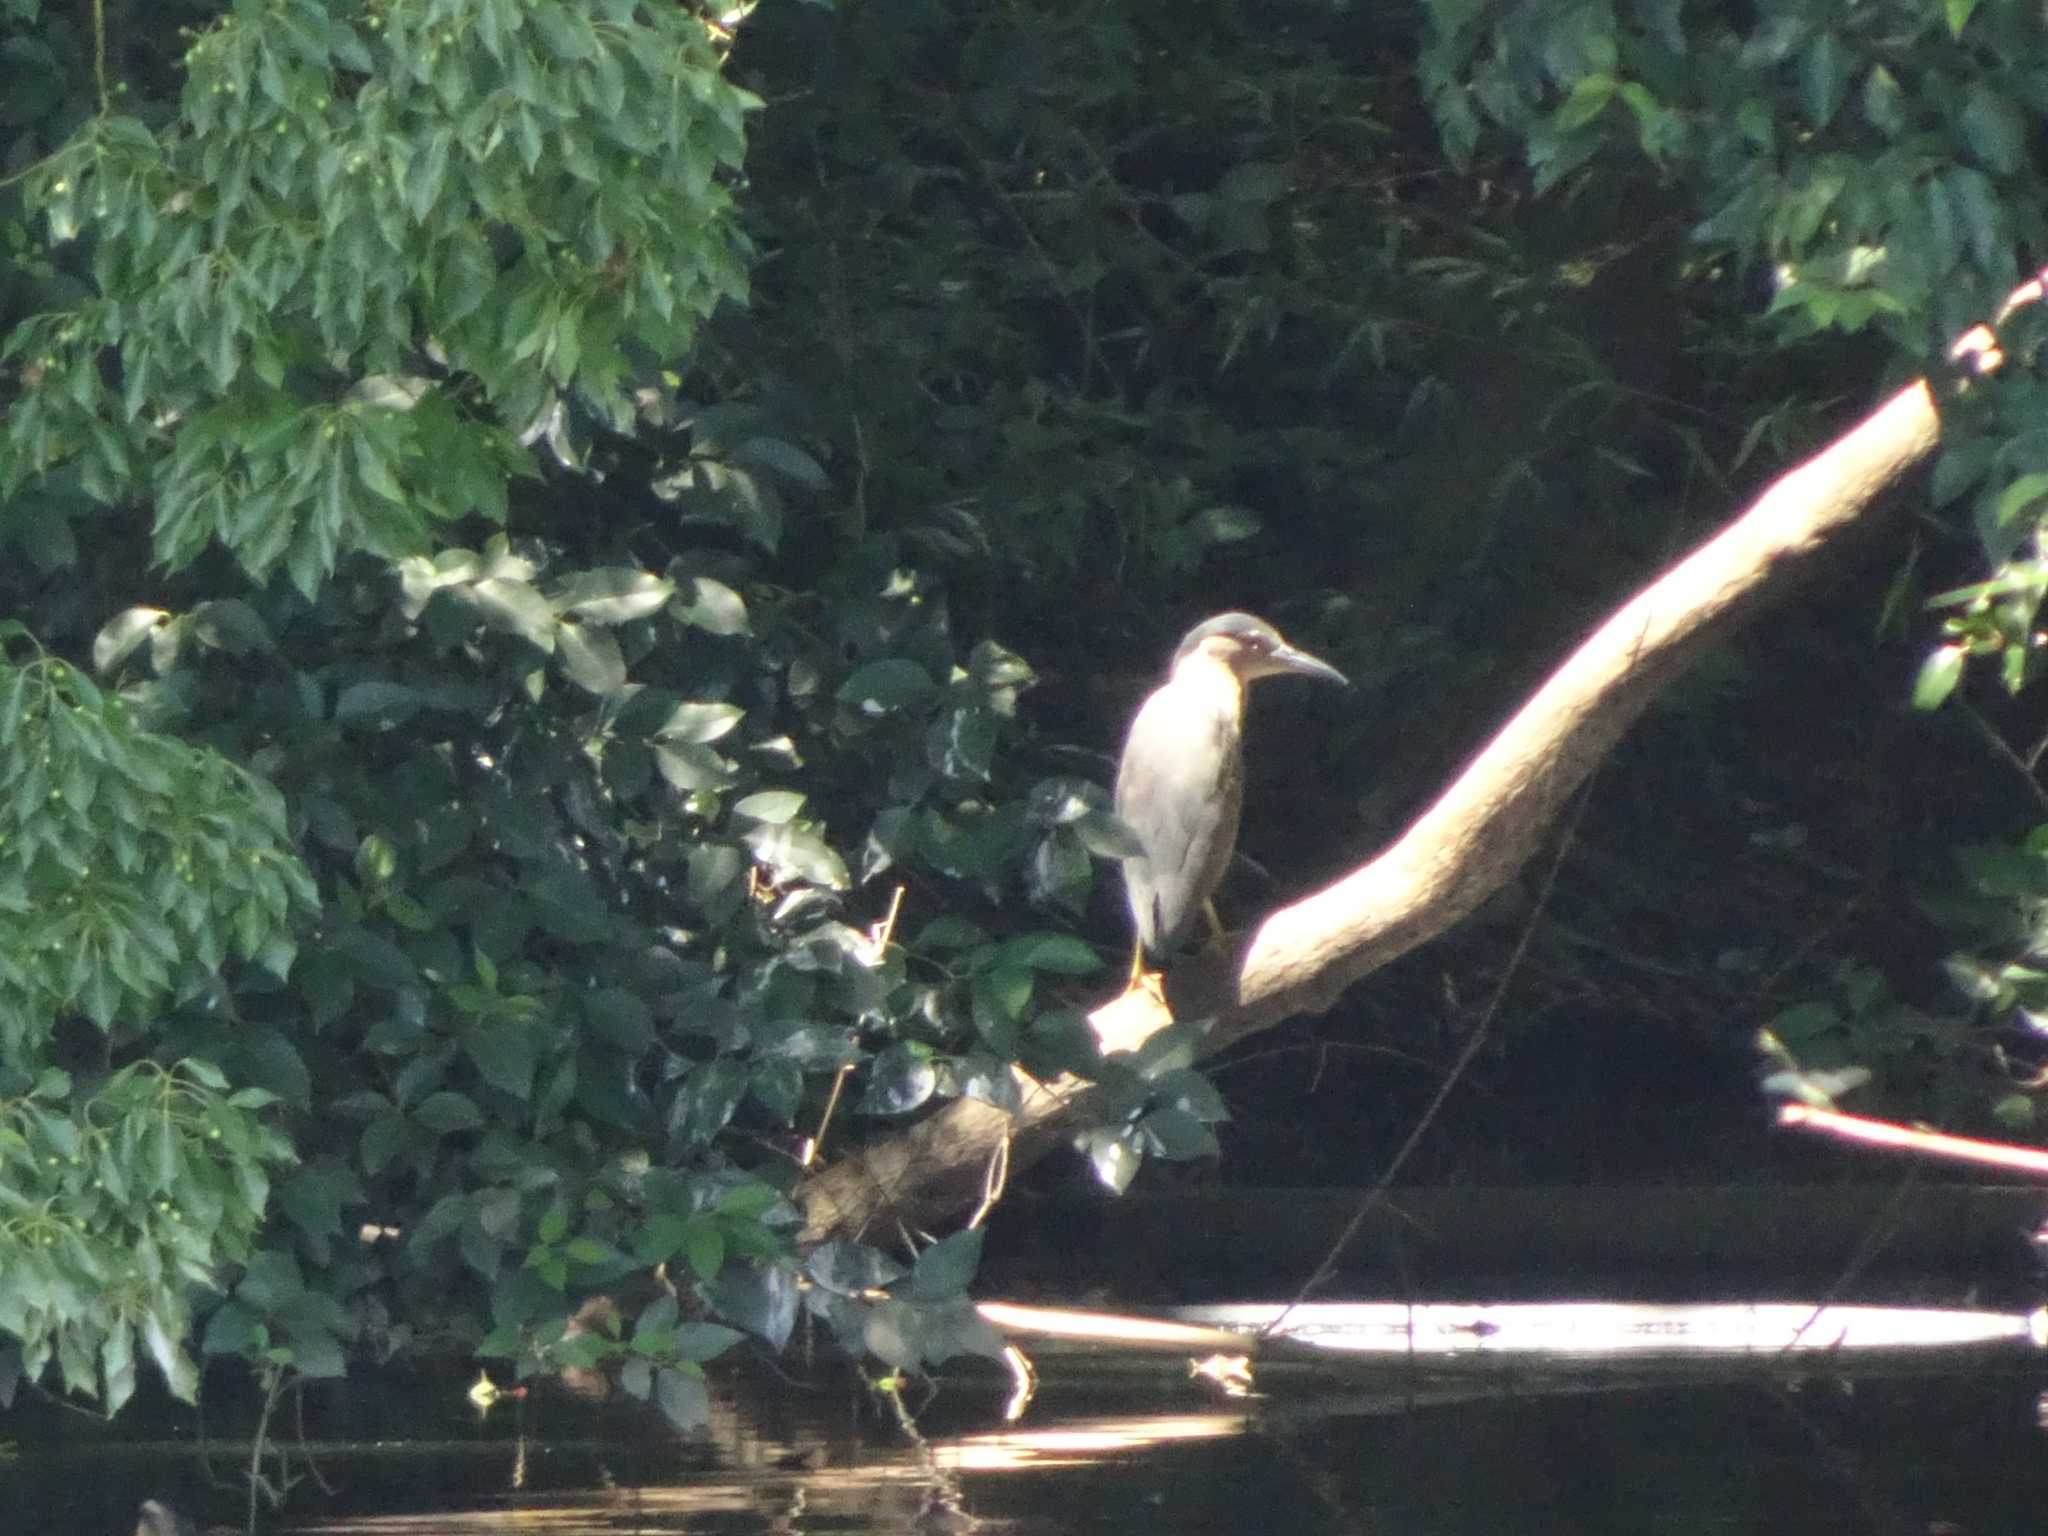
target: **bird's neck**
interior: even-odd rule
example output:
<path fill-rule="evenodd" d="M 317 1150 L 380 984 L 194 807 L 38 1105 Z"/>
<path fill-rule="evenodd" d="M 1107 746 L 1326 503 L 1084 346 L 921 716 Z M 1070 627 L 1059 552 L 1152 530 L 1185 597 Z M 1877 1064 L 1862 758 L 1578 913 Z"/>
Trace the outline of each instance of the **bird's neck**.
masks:
<path fill-rule="evenodd" d="M 1177 691 L 1185 690 L 1184 697 L 1198 694 L 1220 711 L 1234 715 L 1241 714 L 1244 700 L 1244 685 L 1229 665 L 1197 652 L 1178 661 L 1173 670 L 1172 685 Z"/>

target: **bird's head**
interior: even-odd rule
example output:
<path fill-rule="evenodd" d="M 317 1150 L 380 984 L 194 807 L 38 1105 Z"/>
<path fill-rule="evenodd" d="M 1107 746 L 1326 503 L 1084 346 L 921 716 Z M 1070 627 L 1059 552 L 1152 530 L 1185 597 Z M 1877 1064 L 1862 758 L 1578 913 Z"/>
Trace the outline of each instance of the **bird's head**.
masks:
<path fill-rule="evenodd" d="M 1348 680 L 1337 669 L 1318 658 L 1289 644 L 1272 625 L 1248 613 L 1230 612 L 1209 619 L 1189 630 L 1175 653 L 1174 666 L 1196 659 L 1228 669 L 1242 685 L 1263 677 L 1287 674 L 1303 675 L 1346 684 Z"/>

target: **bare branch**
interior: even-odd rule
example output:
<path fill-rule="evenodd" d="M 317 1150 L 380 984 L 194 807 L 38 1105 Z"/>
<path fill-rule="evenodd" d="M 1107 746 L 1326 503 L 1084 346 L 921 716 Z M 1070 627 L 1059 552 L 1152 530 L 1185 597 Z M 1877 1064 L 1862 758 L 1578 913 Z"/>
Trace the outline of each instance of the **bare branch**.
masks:
<path fill-rule="evenodd" d="M 1799 1104 L 1787 1104 L 1779 1110 L 1779 1124 L 1861 1144 L 1905 1151 L 1932 1158 L 1998 1168 L 2039 1177 L 2048 1175 L 2048 1152 L 2039 1147 L 1995 1142 L 1940 1133 Z"/>

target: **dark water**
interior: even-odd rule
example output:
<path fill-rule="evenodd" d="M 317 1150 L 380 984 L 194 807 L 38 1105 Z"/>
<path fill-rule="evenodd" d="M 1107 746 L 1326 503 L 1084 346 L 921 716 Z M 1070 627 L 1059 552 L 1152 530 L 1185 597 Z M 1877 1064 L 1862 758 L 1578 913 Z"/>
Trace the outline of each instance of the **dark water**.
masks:
<path fill-rule="evenodd" d="M 304 1403 L 304 1444 L 265 1470 L 301 1478 L 263 1529 L 405 1536 L 426 1532 L 961 1533 L 1373 1533 L 1869 1533 L 1957 1536 L 2048 1532 L 2048 1437 L 2041 1428 L 2048 1362 L 2023 1349 L 1832 1370 L 1735 1363 L 1700 1369 L 1536 1369 L 1517 1363 L 1424 1373 L 1398 1365 L 1262 1376 L 1260 1397 L 1236 1401 L 1188 1375 L 1185 1363 L 1129 1365 L 1074 1355 L 1041 1357 L 1042 1391 L 1017 1425 L 1001 1421 L 1005 1384 L 990 1373 L 961 1373 L 912 1398 L 913 1425 L 840 1372 L 792 1383 L 762 1371 L 721 1385 L 709 1434 L 680 1441 L 640 1408 L 540 1393 L 477 1417 L 455 1376 L 327 1386 Z M 196 1420 L 173 1417 L 158 1440 L 121 1439 L 93 1421 L 30 1406 L 1 1419 L 0 1533 L 130 1533 L 140 1499 L 155 1495 L 206 1521 L 241 1521 L 248 1405 L 218 1405 L 209 1449 L 216 1488 L 204 1476 Z"/>

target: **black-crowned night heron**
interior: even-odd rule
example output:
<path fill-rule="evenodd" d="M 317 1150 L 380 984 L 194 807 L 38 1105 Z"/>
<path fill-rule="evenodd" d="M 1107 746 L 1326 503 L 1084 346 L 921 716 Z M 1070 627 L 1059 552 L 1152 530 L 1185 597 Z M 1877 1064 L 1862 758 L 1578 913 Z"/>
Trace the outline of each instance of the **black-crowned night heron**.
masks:
<path fill-rule="evenodd" d="M 1345 684 L 1346 678 L 1331 665 L 1290 645 L 1270 624 L 1246 613 L 1227 613 L 1198 624 L 1179 642 L 1167 680 L 1144 701 L 1133 721 L 1122 754 L 1115 786 L 1115 811 L 1135 834 L 1143 852 L 1123 859 L 1123 874 L 1139 945 L 1132 968 L 1135 981 L 1146 955 L 1163 961 L 1182 945 L 1228 870 L 1238 832 L 1243 790 L 1242 737 L 1246 685 L 1261 677 L 1295 673 Z"/>

